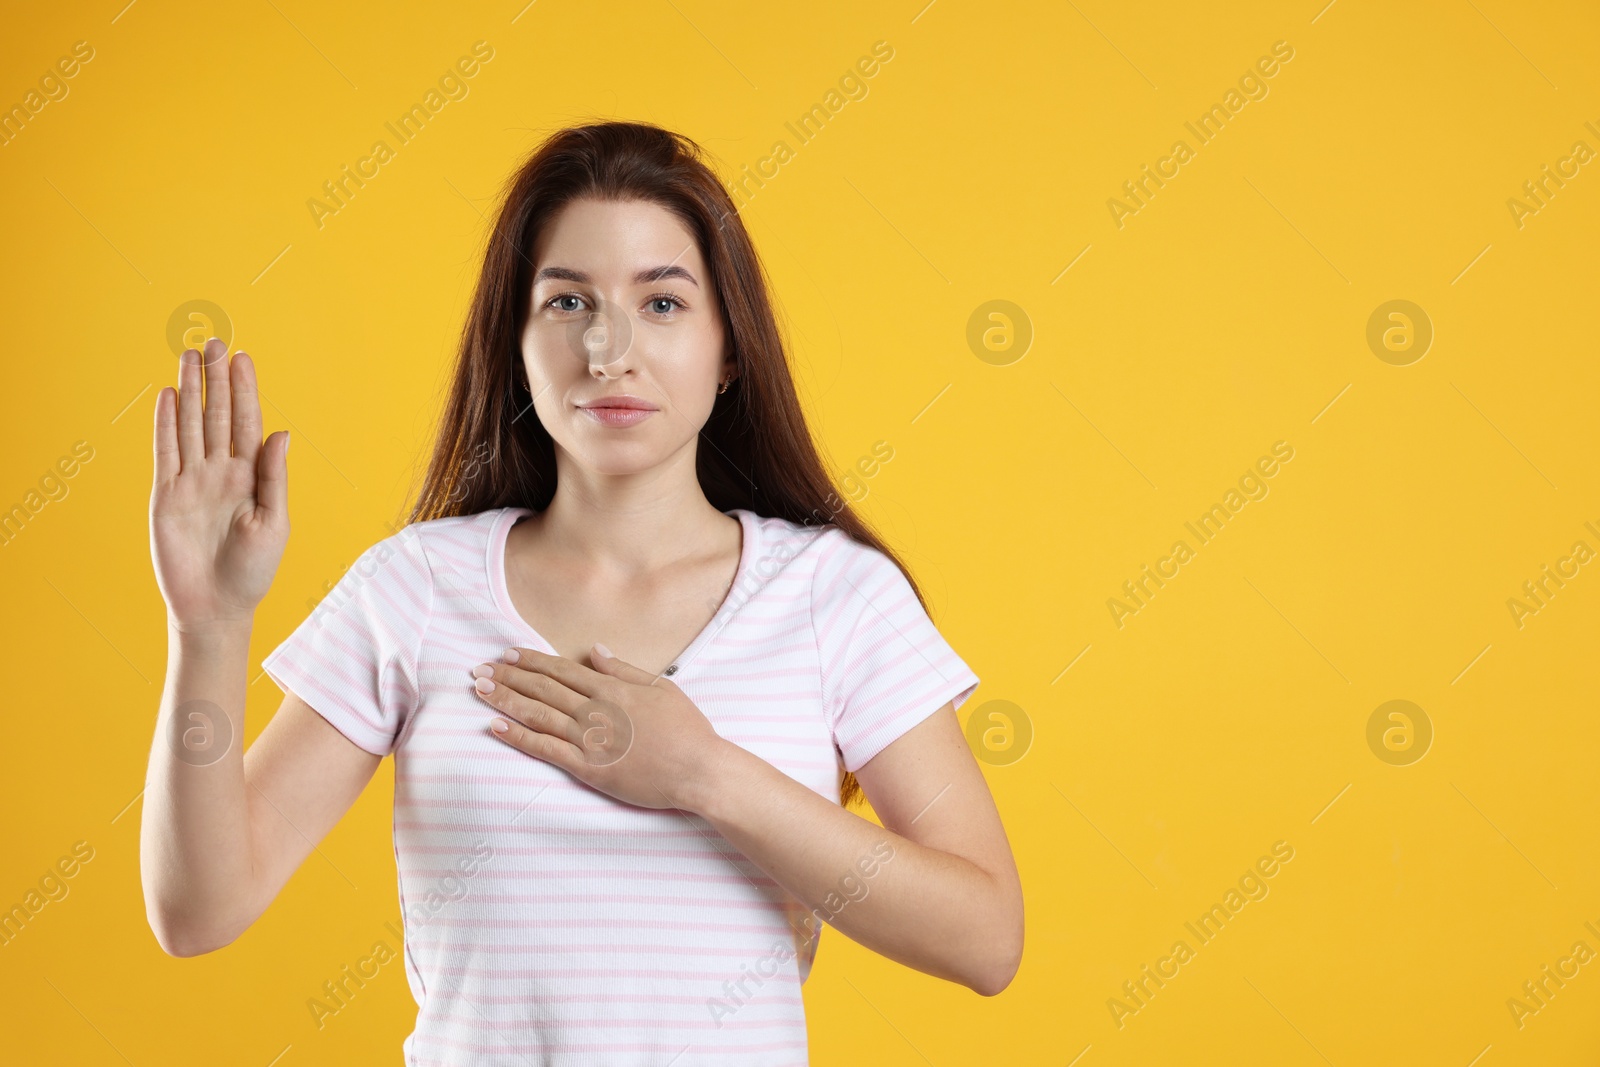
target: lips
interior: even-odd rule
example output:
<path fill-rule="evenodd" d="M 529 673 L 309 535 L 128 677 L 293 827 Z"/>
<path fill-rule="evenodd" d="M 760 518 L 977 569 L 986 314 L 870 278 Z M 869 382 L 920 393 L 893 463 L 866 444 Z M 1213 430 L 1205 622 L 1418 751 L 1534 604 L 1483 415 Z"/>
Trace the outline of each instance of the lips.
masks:
<path fill-rule="evenodd" d="M 602 398 L 580 405 L 580 409 L 597 422 L 608 427 L 624 427 L 633 425 L 649 417 L 658 410 L 653 404 L 636 397 L 623 395 Z"/>
<path fill-rule="evenodd" d="M 596 410 L 613 409 L 647 411 L 657 410 L 656 406 L 642 399 L 627 395 L 620 395 L 612 397 L 604 397 L 579 405 L 586 410 Z"/>

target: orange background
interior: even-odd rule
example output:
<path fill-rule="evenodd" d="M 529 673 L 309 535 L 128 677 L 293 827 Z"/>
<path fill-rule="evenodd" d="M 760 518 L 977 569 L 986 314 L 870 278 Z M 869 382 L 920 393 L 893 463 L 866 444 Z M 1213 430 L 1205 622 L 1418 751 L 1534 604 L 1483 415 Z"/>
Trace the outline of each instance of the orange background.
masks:
<path fill-rule="evenodd" d="M 1600 568 L 1591 561 L 1520 625 L 1507 603 L 1581 541 L 1600 551 L 1592 313 L 1600 176 L 1581 164 L 1534 214 L 1507 205 L 1582 142 L 1600 151 L 1595 9 L 1574 3 L 1278 4 L 830 4 L 790 10 L 692 0 L 587 6 L 555 2 L 346 8 L 282 0 L 231 7 L 114 1 L 13 9 L 0 40 L 0 106 L 20 105 L 78 40 L 94 52 L 0 151 L 6 382 L 0 426 L 0 507 L 41 505 L 0 550 L 11 699 L 0 789 L 8 819 L 0 908 L 19 903 L 79 840 L 94 853 L 1 952 L 8 1052 L 17 1062 L 328 1064 L 396 1062 L 415 1007 L 395 965 L 318 1031 L 305 1003 L 397 918 L 387 769 L 249 933 L 224 951 L 185 961 L 163 956 L 145 922 L 138 873 L 139 800 L 164 668 L 165 631 L 146 534 L 152 397 L 176 376 L 167 323 L 190 300 L 214 301 L 260 366 L 269 429 L 292 428 L 292 541 L 254 635 L 248 729 L 253 738 L 281 698 L 257 664 L 401 510 L 429 440 L 497 190 L 542 135 L 571 122 L 613 117 L 655 120 L 700 140 L 730 180 L 787 140 L 791 153 L 742 210 L 773 275 L 804 401 L 840 477 L 881 441 L 893 448 L 860 500 L 927 589 L 939 627 L 984 680 L 968 711 L 1025 878 L 1029 942 L 1016 983 L 990 1001 L 827 936 L 806 994 L 815 1063 L 1581 1064 L 1600 1056 L 1600 967 L 1591 961 L 1521 1024 L 1506 1003 L 1583 941 L 1599 952 L 1600 862 L 1593 846 Z M 306 205 L 479 40 L 494 57 L 320 229 Z M 1209 945 L 1185 930 L 1281 840 L 1294 851 Z M 1281 440 L 1294 452 L 1208 544 L 1185 530 Z M 894 53 L 808 144 L 787 130 L 882 40 Z M 1207 144 L 1186 130 L 1282 40 L 1294 52 Z M 1370 348 L 1367 323 L 1390 300 L 1410 301 L 1433 329 L 1427 351 Z M 1107 604 L 1182 538 L 1194 555 L 1119 628 Z M 1110 1001 L 1183 938 L 1194 956 L 1119 1025 Z M 1399 734 L 1369 747 L 1368 720 L 1389 700 L 1411 701 L 1433 733 L 1425 754 Z M 1107 206 L 1182 138 L 1193 155 L 1130 215 Z M 80 440 L 93 452 L 67 479 L 45 480 Z M 1015 305 L 1001 320 L 973 314 L 995 299 Z M 988 719 L 987 701 L 1011 701 L 1009 722 Z"/>

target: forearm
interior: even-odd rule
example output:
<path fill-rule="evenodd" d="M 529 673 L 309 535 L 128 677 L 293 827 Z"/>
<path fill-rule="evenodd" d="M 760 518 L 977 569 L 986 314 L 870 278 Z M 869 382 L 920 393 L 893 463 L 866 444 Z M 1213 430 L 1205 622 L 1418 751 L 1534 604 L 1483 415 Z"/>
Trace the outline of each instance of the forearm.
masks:
<path fill-rule="evenodd" d="M 180 956 L 206 951 L 231 941 L 248 924 L 253 867 L 249 807 L 243 763 L 244 708 L 250 627 L 245 625 L 185 634 L 169 624 L 168 669 L 148 767 L 141 828 L 141 867 L 148 919 L 165 949 Z"/>
<path fill-rule="evenodd" d="M 711 773 L 686 804 L 811 911 L 808 929 L 814 936 L 822 919 L 865 947 L 919 970 L 987 993 L 1003 988 L 1013 967 L 1008 947 L 1020 941 L 1007 908 L 994 906 L 1005 891 L 988 872 L 964 858 L 924 846 L 847 811 L 742 748 L 730 743 L 719 749 Z"/>

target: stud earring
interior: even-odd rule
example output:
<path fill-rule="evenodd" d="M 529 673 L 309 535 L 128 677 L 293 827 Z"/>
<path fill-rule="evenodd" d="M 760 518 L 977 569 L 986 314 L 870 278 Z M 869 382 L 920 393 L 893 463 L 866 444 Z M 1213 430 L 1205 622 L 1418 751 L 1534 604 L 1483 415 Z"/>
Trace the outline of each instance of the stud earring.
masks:
<path fill-rule="evenodd" d="M 723 379 L 718 389 L 719 394 L 725 393 L 734 379 L 734 376 L 730 374 L 727 378 Z"/>

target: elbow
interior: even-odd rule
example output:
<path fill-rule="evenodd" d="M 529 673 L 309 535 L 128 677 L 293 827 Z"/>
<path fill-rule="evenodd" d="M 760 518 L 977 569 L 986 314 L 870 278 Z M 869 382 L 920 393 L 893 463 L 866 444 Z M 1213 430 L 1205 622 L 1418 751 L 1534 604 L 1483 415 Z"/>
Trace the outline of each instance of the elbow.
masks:
<path fill-rule="evenodd" d="M 163 924 L 152 922 L 151 928 L 157 942 L 163 951 L 168 955 L 175 958 L 189 958 L 211 952 L 214 947 Z"/>
<path fill-rule="evenodd" d="M 990 962 L 983 971 L 974 975 L 967 986 L 983 997 L 995 997 L 1008 988 L 1020 967 L 1021 954 L 1019 946 L 1016 952 L 1007 954 Z"/>
<path fill-rule="evenodd" d="M 170 957 L 187 958 L 203 954 L 213 947 L 203 944 L 195 935 L 193 924 L 184 913 L 185 909 L 173 901 L 164 899 L 163 887 L 146 876 L 143 885 L 146 922 L 160 948 Z"/>
<path fill-rule="evenodd" d="M 988 941 L 988 949 L 983 958 L 981 967 L 972 974 L 966 983 L 970 989 L 984 997 L 995 997 L 1008 988 L 1019 970 L 1023 952 L 1024 936 L 1020 906 L 1014 921 L 995 933 Z"/>
<path fill-rule="evenodd" d="M 175 958 L 189 958 L 205 954 L 209 949 L 183 941 L 158 936 L 157 940 L 164 952 L 168 955 Z"/>
<path fill-rule="evenodd" d="M 259 910 L 246 907 L 242 901 L 232 900 L 208 905 L 190 885 L 179 880 L 159 877 L 146 873 L 142 880 L 146 921 L 158 945 L 167 955 L 177 958 L 190 958 L 217 951 L 236 941 L 252 923 Z"/>
<path fill-rule="evenodd" d="M 1009 986 L 1010 978 L 1006 977 L 990 982 L 981 982 L 968 987 L 982 996 L 987 997 L 997 996 Z"/>
<path fill-rule="evenodd" d="M 175 958 L 191 958 L 219 950 L 236 940 L 237 936 L 220 936 L 217 932 L 200 929 L 191 921 L 187 922 L 180 916 L 154 908 L 147 908 L 147 921 L 156 940 L 163 952 Z"/>
<path fill-rule="evenodd" d="M 232 943 L 235 938 L 209 937 L 152 925 L 152 930 L 159 945 L 166 954 L 175 958 L 190 958 L 214 952 Z"/>

